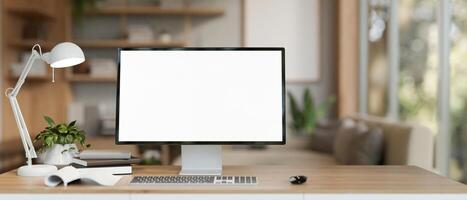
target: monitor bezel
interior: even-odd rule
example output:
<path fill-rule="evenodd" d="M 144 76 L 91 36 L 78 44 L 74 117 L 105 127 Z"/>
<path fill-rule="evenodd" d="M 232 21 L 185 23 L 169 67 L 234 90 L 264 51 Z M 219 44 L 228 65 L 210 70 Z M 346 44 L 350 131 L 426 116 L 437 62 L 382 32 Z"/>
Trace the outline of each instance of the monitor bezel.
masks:
<path fill-rule="evenodd" d="M 116 106 L 116 121 L 115 144 L 119 145 L 140 144 L 153 144 L 176 145 L 282 145 L 286 144 L 286 93 L 285 68 L 285 48 L 281 47 L 237 47 L 233 48 L 223 47 L 185 47 L 183 48 L 118 48 L 117 53 L 117 71 Z M 119 141 L 119 111 L 120 89 L 120 68 L 121 70 L 120 61 L 120 56 L 122 51 L 141 51 L 139 50 L 168 51 L 240 51 L 281 51 L 282 66 L 281 67 L 282 76 L 281 80 L 282 92 L 282 141 Z"/>

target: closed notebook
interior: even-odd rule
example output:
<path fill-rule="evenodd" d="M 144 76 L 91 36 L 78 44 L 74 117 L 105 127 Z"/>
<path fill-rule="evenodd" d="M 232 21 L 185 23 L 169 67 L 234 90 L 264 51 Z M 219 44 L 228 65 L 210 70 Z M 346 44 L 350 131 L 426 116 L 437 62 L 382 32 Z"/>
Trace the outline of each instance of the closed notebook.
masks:
<path fill-rule="evenodd" d="M 133 157 L 130 159 L 82 159 L 74 158 L 72 159 L 72 163 L 80 165 L 86 167 L 107 166 L 126 165 L 135 164 L 139 164 L 141 161 L 141 159 Z"/>
<path fill-rule="evenodd" d="M 117 175 L 131 174 L 132 172 L 132 166 L 130 165 L 116 166 L 112 166 L 92 167 L 86 167 L 79 165 L 75 164 L 71 164 L 71 166 L 75 167 L 79 171 L 83 173 L 103 173 Z"/>
<path fill-rule="evenodd" d="M 131 153 L 129 152 L 108 151 L 105 150 L 85 150 L 79 154 L 79 158 L 82 159 L 131 159 Z"/>

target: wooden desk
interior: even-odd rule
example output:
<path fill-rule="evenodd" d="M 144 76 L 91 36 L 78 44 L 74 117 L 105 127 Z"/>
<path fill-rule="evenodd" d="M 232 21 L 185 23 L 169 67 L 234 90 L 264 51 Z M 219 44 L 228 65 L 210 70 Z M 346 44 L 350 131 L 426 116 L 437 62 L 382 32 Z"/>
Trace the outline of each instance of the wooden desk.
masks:
<path fill-rule="evenodd" d="M 416 167 L 406 166 L 335 166 L 310 168 L 304 167 L 270 166 L 226 166 L 224 170 L 224 175 L 258 175 L 259 185 L 253 186 L 127 186 L 132 176 L 125 176 L 115 187 L 73 184 L 67 187 L 60 186 L 53 188 L 44 186 L 42 178 L 35 178 L 17 177 L 14 171 L 0 175 L 0 199 L 19 199 L 38 198 L 42 196 L 47 199 L 73 199 L 77 198 L 89 200 L 96 199 L 180 199 L 295 199 L 420 199 L 467 199 L 467 186 Z M 176 175 L 179 170 L 179 166 L 134 166 L 134 175 Z M 302 185 L 289 185 L 288 176 L 302 174 L 308 176 L 308 182 Z"/>

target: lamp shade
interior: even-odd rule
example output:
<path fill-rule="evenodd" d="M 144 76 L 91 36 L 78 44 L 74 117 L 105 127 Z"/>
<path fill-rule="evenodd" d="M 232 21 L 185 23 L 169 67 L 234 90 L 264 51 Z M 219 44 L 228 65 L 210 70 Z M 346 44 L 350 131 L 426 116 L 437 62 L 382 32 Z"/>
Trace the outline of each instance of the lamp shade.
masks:
<path fill-rule="evenodd" d="M 49 63 L 52 68 L 61 68 L 73 66 L 81 63 L 85 61 L 84 53 L 83 52 L 81 48 L 77 45 L 73 43 L 69 42 L 64 42 L 56 45 L 46 56 L 46 62 Z"/>

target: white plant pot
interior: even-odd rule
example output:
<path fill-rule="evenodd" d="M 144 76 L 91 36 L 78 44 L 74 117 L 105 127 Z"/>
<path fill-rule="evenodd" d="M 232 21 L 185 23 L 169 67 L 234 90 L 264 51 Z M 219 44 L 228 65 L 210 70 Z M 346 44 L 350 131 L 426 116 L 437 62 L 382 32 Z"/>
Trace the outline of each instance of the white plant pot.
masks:
<path fill-rule="evenodd" d="M 67 144 L 63 145 L 59 144 L 55 144 L 50 148 L 46 148 L 43 152 L 39 157 L 40 161 L 45 164 L 54 165 L 69 165 L 71 162 L 73 157 L 77 156 L 78 152 L 78 150 L 76 144 Z M 71 148 L 74 147 L 74 149 L 70 150 L 69 149 Z"/>

